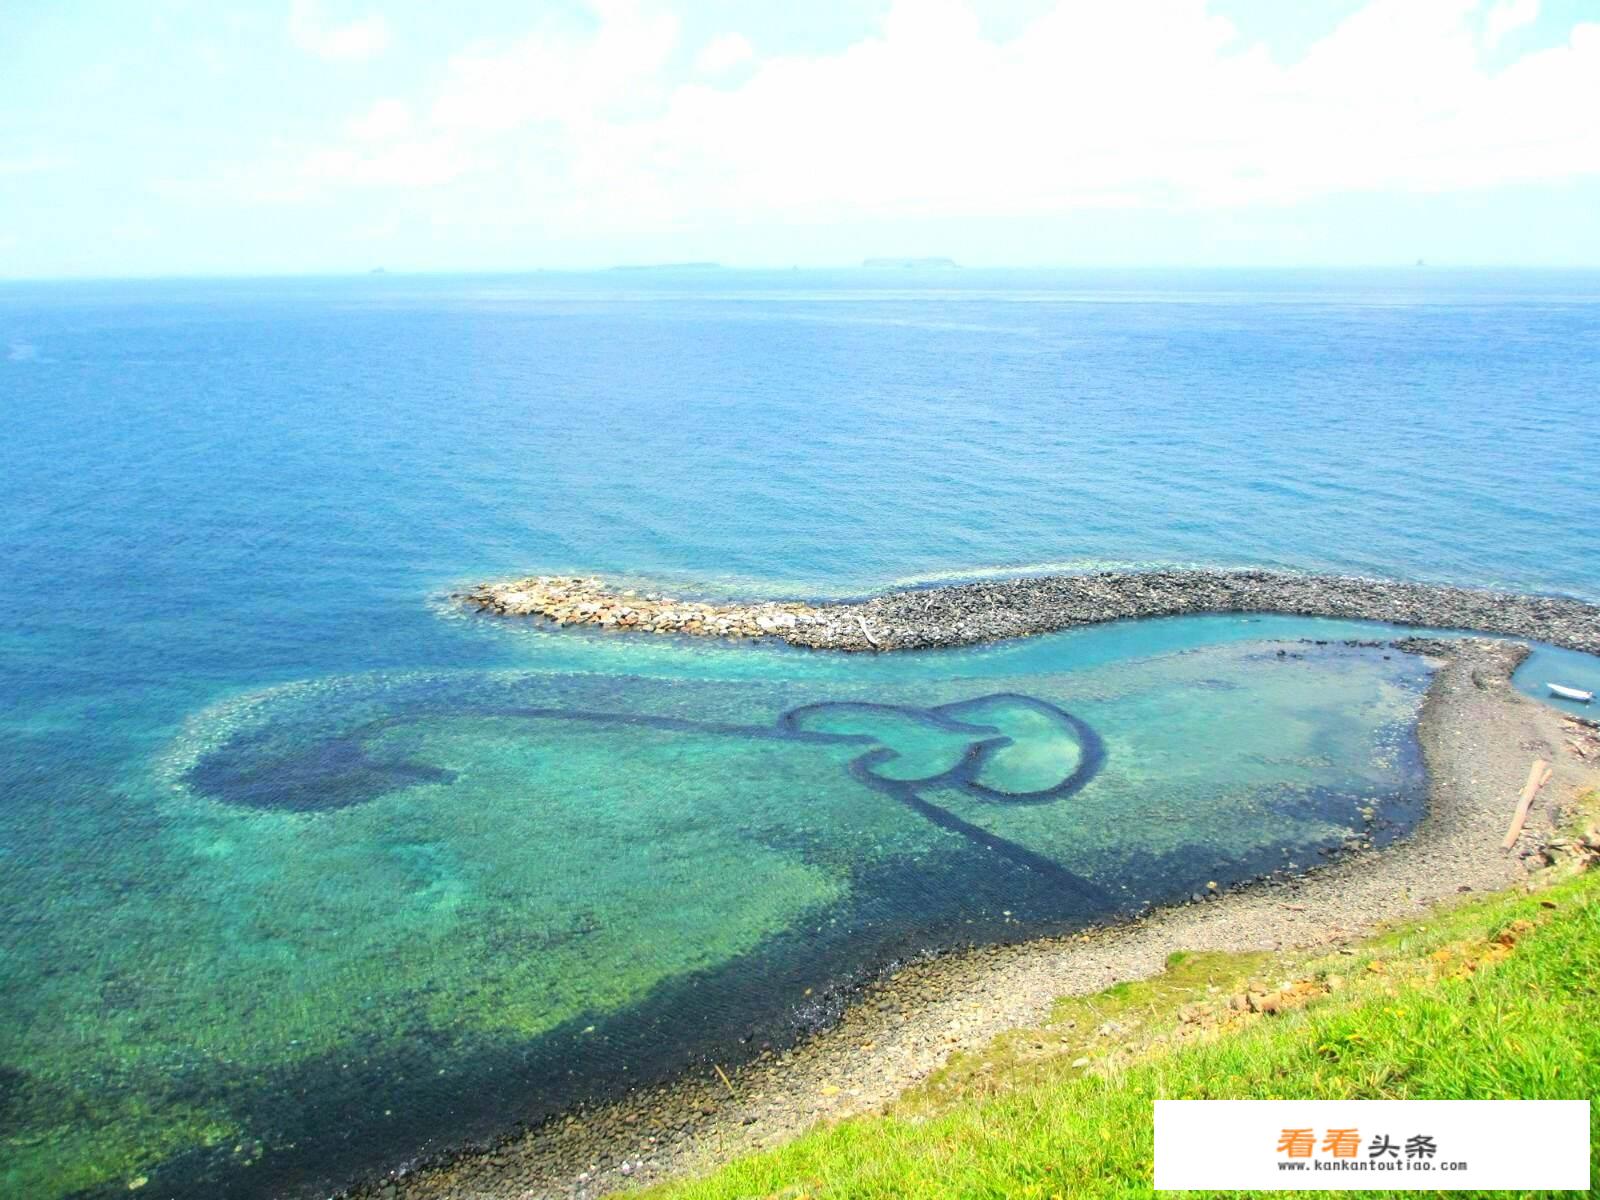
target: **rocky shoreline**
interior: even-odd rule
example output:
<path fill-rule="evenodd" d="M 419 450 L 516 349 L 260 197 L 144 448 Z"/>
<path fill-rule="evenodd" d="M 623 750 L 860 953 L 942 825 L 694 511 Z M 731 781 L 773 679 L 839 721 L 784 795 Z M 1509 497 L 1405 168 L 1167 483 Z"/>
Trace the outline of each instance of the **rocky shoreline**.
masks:
<path fill-rule="evenodd" d="M 777 1144 L 817 1122 L 881 1108 L 961 1051 L 981 1047 L 1004 1031 L 1038 1025 L 1059 996 L 1093 993 L 1111 984 L 1160 972 L 1173 951 L 1333 948 L 1461 892 L 1503 889 L 1562 854 L 1593 858 L 1600 850 L 1600 831 L 1570 845 L 1555 838 L 1556 808 L 1600 781 L 1600 731 L 1515 692 L 1510 675 L 1528 651 L 1514 643 L 1412 638 L 1391 644 L 1395 649 L 1427 656 L 1439 667 L 1425 698 L 1417 731 L 1429 778 L 1428 808 L 1414 834 L 1382 849 L 1356 852 L 1309 873 L 1270 879 L 1115 925 L 1010 945 L 986 946 L 908 964 L 870 985 L 833 1025 L 790 1049 L 765 1052 L 749 1063 L 690 1074 L 668 1086 L 645 1089 L 605 1106 L 584 1108 L 485 1148 L 466 1151 L 377 1180 L 346 1194 L 364 1200 L 530 1200 L 547 1197 L 588 1198 L 670 1177 L 702 1172 L 743 1153 Z M 1546 757 L 1556 770 L 1513 854 L 1498 846 L 1517 792 L 1533 756 Z M 1112 1071 L 1129 1053 L 1112 1031 L 1075 1068 Z M 1271 1011 L 1272 998 L 1246 997 L 1250 1012 Z"/>
<path fill-rule="evenodd" d="M 593 577 L 543 576 L 480 585 L 458 597 L 464 604 L 494 615 L 542 618 L 553 622 L 609 630 L 733 638 L 776 638 L 799 647 L 860 652 L 950 647 L 1051 632 L 1078 626 L 1124 619 L 1204 613 L 1270 613 L 1361 620 L 1526 638 L 1600 655 L 1600 606 L 1574 599 L 1332 575 L 1307 575 L 1265 570 L 1219 570 L 1202 568 L 1042 576 L 895 591 L 862 600 L 819 603 L 796 601 L 704 603 L 635 590 L 615 590 Z"/>

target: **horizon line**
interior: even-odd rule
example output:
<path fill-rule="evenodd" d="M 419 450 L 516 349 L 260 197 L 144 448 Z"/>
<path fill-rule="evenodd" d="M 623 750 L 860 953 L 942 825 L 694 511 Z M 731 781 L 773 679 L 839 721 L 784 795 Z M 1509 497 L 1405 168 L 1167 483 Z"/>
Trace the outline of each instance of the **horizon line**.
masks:
<path fill-rule="evenodd" d="M 1559 273 L 1600 271 L 1600 263 L 1544 263 L 1393 261 L 1336 264 L 1311 262 L 1267 264 L 1231 263 L 1116 263 L 968 264 L 942 256 L 885 255 L 870 257 L 911 262 L 931 258 L 927 265 L 872 265 L 863 260 L 822 264 L 772 264 L 728 263 L 712 260 L 656 263 L 614 263 L 586 266 L 537 266 L 502 268 L 390 268 L 378 265 L 366 268 L 253 272 L 191 272 L 116 274 L 0 275 L 0 285 L 21 284 L 290 281 L 299 280 L 478 277 L 513 278 L 540 275 L 622 275 L 671 274 L 853 272 L 915 276 L 991 272 L 1244 272 L 1285 273 L 1319 271 L 1334 272 L 1455 272 L 1488 271 Z"/>

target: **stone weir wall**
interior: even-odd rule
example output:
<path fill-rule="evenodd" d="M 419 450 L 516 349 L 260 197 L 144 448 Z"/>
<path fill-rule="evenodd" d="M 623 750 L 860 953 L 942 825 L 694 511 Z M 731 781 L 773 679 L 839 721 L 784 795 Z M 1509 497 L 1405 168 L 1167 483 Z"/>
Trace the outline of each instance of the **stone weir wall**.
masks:
<path fill-rule="evenodd" d="M 947 647 L 1024 636 L 1119 619 L 1205 613 L 1275 613 L 1353 619 L 1471 631 L 1533 639 L 1589 653 L 1600 653 L 1600 606 L 1572 599 L 1350 577 L 1263 571 L 1184 569 L 1044 576 L 896 591 L 863 600 L 825 603 L 785 602 L 703 603 L 608 587 L 597 577 L 544 576 L 480 585 L 459 599 L 483 612 L 610 629 L 732 638 L 774 637 L 807 648 L 870 651 Z"/>

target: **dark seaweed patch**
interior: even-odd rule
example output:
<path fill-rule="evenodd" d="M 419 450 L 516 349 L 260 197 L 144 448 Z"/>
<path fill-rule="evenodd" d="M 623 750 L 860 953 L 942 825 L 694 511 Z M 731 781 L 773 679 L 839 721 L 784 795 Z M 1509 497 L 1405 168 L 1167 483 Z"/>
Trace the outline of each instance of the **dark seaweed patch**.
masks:
<path fill-rule="evenodd" d="M 446 784 L 455 778 L 454 773 L 415 762 L 378 760 L 370 756 L 365 745 L 370 727 L 356 733 L 297 741 L 284 748 L 282 736 L 261 731 L 237 735 L 217 750 L 205 755 L 187 772 L 187 783 L 198 793 L 227 803 L 255 808 L 306 812 L 329 811 L 369 802 L 394 789 L 421 782 Z"/>

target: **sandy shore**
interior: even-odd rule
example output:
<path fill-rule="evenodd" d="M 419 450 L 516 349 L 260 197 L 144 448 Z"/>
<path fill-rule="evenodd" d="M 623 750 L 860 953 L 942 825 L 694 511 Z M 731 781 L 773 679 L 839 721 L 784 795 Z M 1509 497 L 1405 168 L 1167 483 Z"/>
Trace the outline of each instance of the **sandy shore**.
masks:
<path fill-rule="evenodd" d="M 1413 835 L 1384 849 L 1360 853 L 1308 874 L 1245 887 L 1202 903 L 1157 911 L 1136 921 L 1068 936 L 948 955 L 911 965 L 866 990 L 836 1025 L 795 1047 L 728 1070 L 726 1083 L 712 1069 L 600 1108 L 585 1109 L 500 1143 L 355 1189 L 350 1196 L 442 1200 L 530 1200 L 535 1197 L 581 1197 L 706 1169 L 746 1151 L 777 1144 L 815 1122 L 878 1108 L 941 1065 L 954 1051 L 982 1046 L 999 1032 L 1041 1023 L 1057 996 L 1095 992 L 1115 982 L 1157 973 L 1173 951 L 1279 949 L 1337 945 L 1459 892 L 1494 890 L 1516 883 L 1544 859 L 1557 808 L 1600 780 L 1600 738 L 1593 728 L 1516 693 L 1509 676 L 1526 651 L 1518 645 L 1477 640 L 1411 642 L 1399 647 L 1438 658 L 1439 668 L 1425 699 L 1418 732 L 1429 776 L 1429 808 Z M 1529 764 L 1538 755 L 1556 768 L 1516 850 L 1507 854 L 1498 845 Z"/>
<path fill-rule="evenodd" d="M 1573 599 L 1331 575 L 1306 575 L 1283 572 L 1187 569 L 1044 576 L 896 591 L 863 600 L 820 604 L 792 601 L 711 604 L 611 588 L 597 578 L 544 576 L 480 585 L 459 599 L 483 612 L 616 630 L 734 638 L 772 637 L 806 648 L 869 651 L 948 647 L 1031 635 L 1119 619 L 1226 612 L 1273 613 L 1352 619 L 1527 638 L 1590 653 L 1600 653 L 1600 606 Z"/>

